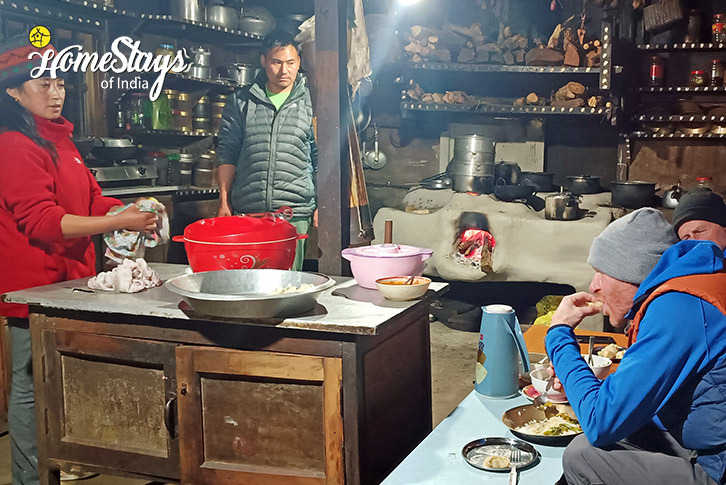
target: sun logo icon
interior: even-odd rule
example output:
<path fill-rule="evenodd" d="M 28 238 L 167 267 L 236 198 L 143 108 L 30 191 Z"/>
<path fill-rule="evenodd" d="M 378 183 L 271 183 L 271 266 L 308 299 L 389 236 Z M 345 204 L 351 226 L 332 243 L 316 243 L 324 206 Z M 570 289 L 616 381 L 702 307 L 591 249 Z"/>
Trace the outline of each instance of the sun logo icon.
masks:
<path fill-rule="evenodd" d="M 29 41 L 34 47 L 39 48 L 44 48 L 50 43 L 51 39 L 51 35 L 49 30 L 44 26 L 35 26 L 30 30 L 29 37 Z"/>

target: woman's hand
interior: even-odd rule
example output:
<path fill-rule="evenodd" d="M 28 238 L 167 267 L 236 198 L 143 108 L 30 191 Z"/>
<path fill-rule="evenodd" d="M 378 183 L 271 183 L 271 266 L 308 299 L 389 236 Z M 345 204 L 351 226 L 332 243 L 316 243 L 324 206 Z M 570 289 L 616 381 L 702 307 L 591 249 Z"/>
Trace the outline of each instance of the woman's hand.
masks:
<path fill-rule="evenodd" d="M 579 292 L 574 294 L 565 296 L 552 317 L 552 325 L 559 324 L 566 324 L 573 328 L 577 327 L 585 317 L 594 315 L 600 312 L 601 303 L 592 295 L 586 292 Z"/>
<path fill-rule="evenodd" d="M 119 229 L 124 229 L 132 231 L 147 232 L 151 232 L 156 229 L 158 218 L 156 214 L 148 211 L 140 211 L 138 207 L 133 205 L 119 213 L 109 217 L 119 218 Z"/>
<path fill-rule="evenodd" d="M 547 372 L 549 376 L 551 376 L 553 380 L 552 383 L 552 388 L 557 391 L 560 392 L 564 392 L 564 389 L 561 382 L 557 377 L 555 373 L 554 367 L 552 363 L 551 362 L 548 368 L 547 367 Z"/>

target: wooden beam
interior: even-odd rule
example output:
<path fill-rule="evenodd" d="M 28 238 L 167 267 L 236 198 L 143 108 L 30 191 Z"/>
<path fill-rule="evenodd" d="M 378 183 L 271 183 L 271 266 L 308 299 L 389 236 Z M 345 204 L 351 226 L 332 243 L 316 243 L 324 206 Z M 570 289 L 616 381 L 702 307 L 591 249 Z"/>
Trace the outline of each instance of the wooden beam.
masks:
<path fill-rule="evenodd" d="M 350 117 L 347 90 L 347 51 L 346 0 L 314 0 L 316 25 L 315 42 L 316 111 L 318 135 L 318 156 L 317 189 L 319 224 L 318 238 L 321 255 L 319 261 L 319 272 L 340 276 L 344 271 L 341 250 L 348 246 L 350 240 L 349 173 L 347 130 L 347 121 Z"/>

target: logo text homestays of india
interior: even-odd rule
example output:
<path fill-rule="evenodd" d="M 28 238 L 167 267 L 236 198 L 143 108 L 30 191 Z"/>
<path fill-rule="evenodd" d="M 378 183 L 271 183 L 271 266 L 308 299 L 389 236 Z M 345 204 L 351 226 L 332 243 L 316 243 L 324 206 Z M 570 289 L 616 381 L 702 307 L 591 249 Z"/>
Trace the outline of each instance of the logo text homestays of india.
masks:
<path fill-rule="evenodd" d="M 111 46 L 111 50 L 101 55 L 95 52 L 91 53 L 84 51 L 81 45 L 72 45 L 56 52 L 48 50 L 43 53 L 37 52 L 31 52 L 27 58 L 41 57 L 41 65 L 32 69 L 30 74 L 32 78 L 38 78 L 44 76 L 58 77 L 58 71 L 65 72 L 73 71 L 78 72 L 107 72 L 111 71 L 117 74 L 128 73 L 158 73 L 157 78 L 151 86 L 149 100 L 156 100 L 161 92 L 166 74 L 170 72 L 183 72 L 187 66 L 181 51 L 177 51 L 174 57 L 167 55 L 156 55 L 139 49 L 140 41 L 134 41 L 131 37 L 123 36 L 114 40 Z M 115 79 L 111 77 L 104 87 L 112 87 Z M 122 47 L 128 48 L 129 52 L 122 52 Z"/>

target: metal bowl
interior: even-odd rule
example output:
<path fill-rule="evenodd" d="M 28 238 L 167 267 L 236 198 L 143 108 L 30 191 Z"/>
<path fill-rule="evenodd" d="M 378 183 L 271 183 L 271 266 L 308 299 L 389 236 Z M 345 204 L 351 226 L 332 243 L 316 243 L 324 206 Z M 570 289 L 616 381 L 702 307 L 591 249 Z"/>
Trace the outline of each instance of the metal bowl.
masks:
<path fill-rule="evenodd" d="M 315 307 L 317 299 L 322 292 L 335 284 L 333 279 L 323 274 L 269 269 L 250 269 L 246 270 L 220 270 L 195 273 L 172 278 L 165 283 L 166 288 L 179 295 L 198 313 L 215 316 L 237 318 L 264 318 L 286 316 L 304 313 Z M 279 293 L 279 288 L 298 287 L 304 284 L 312 284 L 313 287 L 305 290 Z"/>
<path fill-rule="evenodd" d="M 510 409 L 503 414 L 502 421 L 512 432 L 516 436 L 530 442 L 540 444 L 551 446 L 566 446 L 577 434 L 554 436 L 546 436 L 527 434 L 515 429 L 524 425 L 533 420 L 543 420 L 558 413 L 565 413 L 576 419 L 577 419 L 571 406 L 563 404 L 553 404 L 547 408 L 548 412 L 532 404 L 520 406 Z M 549 411 L 554 408 L 555 411 Z"/>
<path fill-rule="evenodd" d="M 465 461 L 472 466 L 479 469 L 496 472 L 508 472 L 510 468 L 493 468 L 483 465 L 483 461 L 487 456 L 494 455 L 503 456 L 510 459 L 515 449 L 520 450 L 520 460 L 513 464 L 518 469 L 522 469 L 528 467 L 537 461 L 539 454 L 533 446 L 518 439 L 498 437 L 491 437 L 475 440 L 465 445 L 462 451 L 462 455 Z"/>

